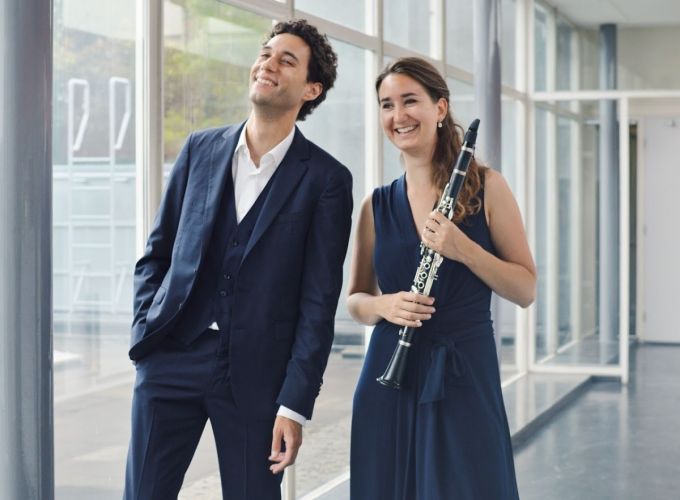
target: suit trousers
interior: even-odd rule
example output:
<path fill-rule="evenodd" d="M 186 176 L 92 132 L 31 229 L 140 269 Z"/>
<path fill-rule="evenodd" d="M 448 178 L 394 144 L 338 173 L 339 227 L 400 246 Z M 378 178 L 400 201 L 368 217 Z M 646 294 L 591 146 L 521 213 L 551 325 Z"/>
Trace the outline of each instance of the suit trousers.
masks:
<path fill-rule="evenodd" d="M 210 419 L 216 445 L 224 500 L 279 500 L 282 474 L 274 475 L 269 471 L 272 430 L 275 416 L 264 420 L 243 417 L 235 404 L 230 386 L 228 340 L 225 333 L 207 330 L 188 347 L 167 336 L 152 353 L 138 361 L 132 408 L 132 432 L 127 461 L 124 500 L 161 500 L 176 499 L 206 423 Z"/>

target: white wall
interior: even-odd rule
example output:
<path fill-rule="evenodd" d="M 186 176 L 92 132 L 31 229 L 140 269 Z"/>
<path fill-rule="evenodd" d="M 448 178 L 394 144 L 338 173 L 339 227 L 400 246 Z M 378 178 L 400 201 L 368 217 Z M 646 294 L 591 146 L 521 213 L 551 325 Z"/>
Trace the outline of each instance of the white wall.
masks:
<path fill-rule="evenodd" d="M 673 27 L 635 28 L 620 28 L 618 32 L 619 89 L 680 89 L 680 26 Z"/>

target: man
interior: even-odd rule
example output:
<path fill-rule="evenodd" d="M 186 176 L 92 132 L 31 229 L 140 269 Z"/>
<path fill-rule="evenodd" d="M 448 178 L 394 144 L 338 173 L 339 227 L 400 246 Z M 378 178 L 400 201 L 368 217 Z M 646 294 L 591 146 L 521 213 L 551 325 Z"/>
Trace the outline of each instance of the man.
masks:
<path fill-rule="evenodd" d="M 311 416 L 333 340 L 334 317 L 342 282 L 342 266 L 350 233 L 352 201 L 350 172 L 327 153 L 305 139 L 295 125 L 323 101 L 336 76 L 337 59 L 325 36 L 302 20 L 276 24 L 263 46 L 249 74 L 252 112 L 244 124 L 192 133 L 182 150 L 171 174 L 146 250 L 135 269 L 135 308 L 130 355 L 137 369 L 132 415 L 132 435 L 126 472 L 125 499 L 176 499 L 207 419 L 211 420 L 218 456 L 224 498 L 262 500 L 280 498 L 281 471 L 294 462 L 302 439 L 302 426 Z"/>

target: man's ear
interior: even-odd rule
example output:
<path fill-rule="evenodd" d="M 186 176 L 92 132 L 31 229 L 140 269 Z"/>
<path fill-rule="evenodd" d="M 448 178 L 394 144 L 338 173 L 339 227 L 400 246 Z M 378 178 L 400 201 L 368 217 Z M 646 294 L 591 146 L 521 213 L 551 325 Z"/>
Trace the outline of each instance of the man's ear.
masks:
<path fill-rule="evenodd" d="M 323 85 L 319 82 L 308 82 L 306 85 L 306 89 L 302 99 L 305 101 L 313 101 L 322 93 L 323 89 Z"/>

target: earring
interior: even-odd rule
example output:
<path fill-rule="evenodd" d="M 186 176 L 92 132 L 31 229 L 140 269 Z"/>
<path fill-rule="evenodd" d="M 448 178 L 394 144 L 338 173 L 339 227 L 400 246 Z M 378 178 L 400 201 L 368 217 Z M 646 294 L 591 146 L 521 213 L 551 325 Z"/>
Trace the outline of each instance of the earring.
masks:
<path fill-rule="evenodd" d="M 442 128 L 443 125 L 441 121 L 437 121 L 439 122 L 437 124 L 438 128 Z"/>

